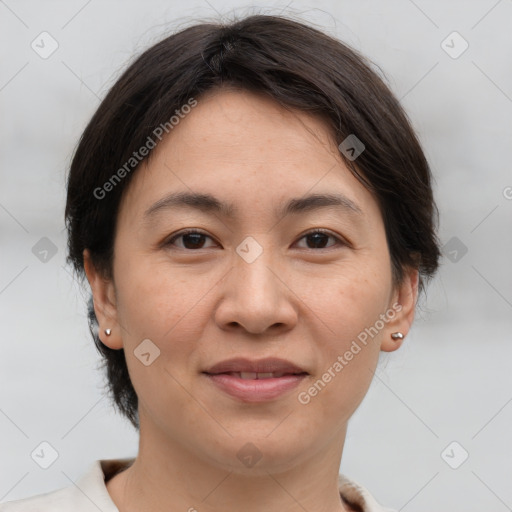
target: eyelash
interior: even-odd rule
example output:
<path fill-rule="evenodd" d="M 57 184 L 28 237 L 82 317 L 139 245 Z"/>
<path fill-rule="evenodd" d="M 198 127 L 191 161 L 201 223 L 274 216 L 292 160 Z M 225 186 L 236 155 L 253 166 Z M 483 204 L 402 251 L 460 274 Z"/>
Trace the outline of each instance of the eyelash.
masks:
<path fill-rule="evenodd" d="M 305 233 L 298 239 L 301 240 L 307 236 L 313 234 L 319 233 L 327 235 L 332 238 L 336 240 L 338 246 L 345 246 L 350 245 L 340 238 L 332 234 L 330 231 L 319 228 L 316 229 L 312 230 Z M 184 231 L 180 232 L 172 237 L 164 243 L 164 246 L 172 246 L 174 241 L 181 237 L 191 234 L 199 234 L 211 239 L 211 237 L 205 233 L 199 230 L 195 229 L 189 229 Z M 329 247 L 316 249 L 314 247 L 307 250 L 316 251 L 321 250 L 332 249 L 336 244 Z M 187 251 L 197 251 L 203 248 L 196 249 L 178 248 Z"/>

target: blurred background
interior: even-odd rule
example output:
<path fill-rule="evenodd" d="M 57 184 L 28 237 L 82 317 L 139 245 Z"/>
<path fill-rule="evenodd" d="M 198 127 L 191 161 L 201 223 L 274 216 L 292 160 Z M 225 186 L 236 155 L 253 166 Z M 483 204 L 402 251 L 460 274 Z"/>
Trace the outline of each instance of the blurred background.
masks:
<path fill-rule="evenodd" d="M 415 325 L 399 351 L 383 355 L 369 393 L 351 420 L 340 471 L 368 488 L 381 504 L 402 511 L 512 511 L 512 173 L 509 154 L 512 143 L 512 0 L 456 0 L 269 1 L 265 4 L 215 0 L 189 0 L 186 4 L 173 0 L 86 0 L 58 1 L 0 0 L 0 304 L 1 347 L 0 366 L 0 503 L 72 485 L 94 460 L 136 456 L 138 436 L 128 422 L 115 413 L 103 390 L 105 381 L 87 325 L 85 301 L 87 294 L 75 281 L 65 261 L 66 241 L 63 218 L 66 174 L 76 143 L 103 96 L 132 57 L 170 33 L 201 19 L 226 20 L 252 13 L 287 14 L 309 22 L 344 41 L 370 58 L 405 108 L 419 136 L 435 177 L 435 192 L 440 212 L 439 234 L 444 248 L 441 268 L 418 309 Z M 49 443 L 57 456 L 46 470 L 34 460 L 43 443 Z"/>

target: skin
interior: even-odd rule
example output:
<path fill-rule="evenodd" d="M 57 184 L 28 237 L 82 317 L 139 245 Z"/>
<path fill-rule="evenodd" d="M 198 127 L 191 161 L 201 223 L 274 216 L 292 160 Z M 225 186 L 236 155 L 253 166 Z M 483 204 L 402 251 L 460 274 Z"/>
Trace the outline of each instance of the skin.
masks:
<path fill-rule="evenodd" d="M 120 511 L 150 510 L 154 512 L 176 510 L 206 512 L 229 510 L 280 512 L 331 512 L 351 509 L 340 500 L 337 481 L 348 421 L 365 396 L 381 351 L 394 351 L 402 344 L 389 336 L 398 330 L 406 336 L 413 320 L 418 288 L 418 271 L 407 268 L 403 282 L 394 287 L 383 221 L 376 200 L 346 168 L 324 121 L 303 112 L 285 110 L 267 97 L 233 89 L 220 89 L 198 98 L 198 104 L 154 149 L 149 163 L 141 165 L 124 194 L 118 214 L 112 279 L 105 278 L 93 266 L 88 249 L 84 251 L 86 273 L 93 293 L 102 342 L 114 350 L 124 348 L 130 375 L 139 399 L 140 433 L 139 453 L 133 465 L 107 482 L 107 489 Z M 310 373 L 298 387 L 267 403 L 245 403 L 221 392 L 201 372 L 215 363 L 238 355 L 253 359 L 275 356 L 290 360 Z M 309 389 L 350 346 L 360 332 L 371 326 L 397 302 L 403 307 L 308 404 L 299 403 L 298 394 Z M 149 223 L 144 223 L 144 211 L 172 191 L 208 193 L 237 207 L 237 215 L 230 219 L 217 212 L 205 212 L 189 206 L 160 211 Z M 313 193 L 342 193 L 361 208 L 359 215 L 331 207 L 278 217 L 273 211 L 288 200 Z M 262 247 L 263 253 L 251 264 L 238 255 L 236 248 L 249 235 Z M 150 338 L 161 354 L 147 367 L 133 353 L 142 340 Z M 262 457 L 257 464 L 247 468 L 236 455 L 247 442 L 254 443 Z M 170 238 L 187 227 L 206 233 L 196 249 L 194 238 L 179 237 L 171 243 Z M 304 234 L 319 228 L 330 231 L 320 247 Z M 113 329 L 110 337 L 103 335 L 105 327 Z"/>

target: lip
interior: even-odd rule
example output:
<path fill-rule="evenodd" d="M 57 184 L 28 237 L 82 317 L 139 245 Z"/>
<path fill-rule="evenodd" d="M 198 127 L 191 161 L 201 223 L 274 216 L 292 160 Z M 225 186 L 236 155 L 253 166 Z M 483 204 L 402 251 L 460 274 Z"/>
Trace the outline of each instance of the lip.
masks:
<path fill-rule="evenodd" d="M 298 386 L 309 373 L 297 365 L 286 360 L 278 358 L 268 358 L 256 361 L 243 358 L 234 358 L 216 364 L 203 373 L 216 388 L 233 397 L 244 402 L 262 402 L 275 399 Z M 262 373 L 284 373 L 279 377 L 275 377 L 256 379 L 242 379 L 237 373 L 241 372 Z"/>
<path fill-rule="evenodd" d="M 297 387 L 302 380 L 306 377 L 306 374 L 286 375 L 277 378 L 255 379 L 245 379 L 229 374 L 222 373 L 220 374 L 205 374 L 209 380 L 219 389 L 227 394 L 244 402 L 262 402 L 272 400 Z"/>
<path fill-rule="evenodd" d="M 295 364 L 287 360 L 279 358 L 268 358 L 257 360 L 252 360 L 240 357 L 221 361 L 203 372 L 210 374 L 216 374 L 232 372 L 245 372 L 268 373 L 275 372 L 295 374 L 302 373 L 307 373 L 306 370 Z"/>

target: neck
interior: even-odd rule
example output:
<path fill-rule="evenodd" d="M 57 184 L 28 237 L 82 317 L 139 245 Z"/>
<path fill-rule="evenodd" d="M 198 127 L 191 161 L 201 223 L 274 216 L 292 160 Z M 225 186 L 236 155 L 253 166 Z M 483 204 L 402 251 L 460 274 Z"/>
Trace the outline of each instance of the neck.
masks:
<path fill-rule="evenodd" d="M 283 466 L 279 471 L 260 463 L 242 473 L 239 468 L 222 467 L 213 461 L 200 457 L 186 446 L 171 440 L 152 426 L 144 424 L 141 417 L 141 425 L 138 456 L 130 467 L 107 482 L 107 489 L 120 512 L 147 510 L 154 512 L 177 510 L 192 512 L 215 512 L 228 509 L 250 512 L 305 512 L 341 512 L 351 510 L 342 502 L 338 488 L 338 476 L 346 429 L 346 425 L 323 446 L 300 464 Z"/>

